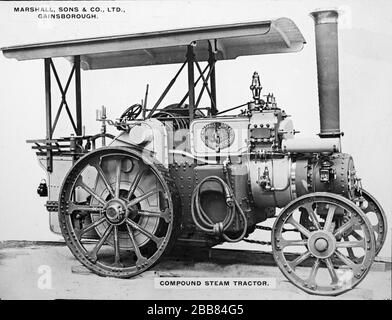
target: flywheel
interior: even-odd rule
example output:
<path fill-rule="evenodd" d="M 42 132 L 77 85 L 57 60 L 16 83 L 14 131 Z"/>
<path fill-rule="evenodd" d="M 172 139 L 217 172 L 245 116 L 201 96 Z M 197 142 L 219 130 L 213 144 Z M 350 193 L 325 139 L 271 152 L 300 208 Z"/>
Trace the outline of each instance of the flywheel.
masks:
<path fill-rule="evenodd" d="M 357 286 L 364 278 L 368 272 L 375 256 L 376 243 L 373 228 L 363 211 L 351 201 L 342 196 L 330 193 L 319 192 L 305 195 L 291 202 L 281 211 L 274 224 L 272 234 L 272 246 L 274 258 L 278 266 L 288 280 L 301 289 L 311 294 L 320 295 L 339 295 Z M 346 218 L 342 224 L 342 217 Z M 307 219 L 304 219 L 305 211 Z"/>
<path fill-rule="evenodd" d="M 64 180 L 60 193 L 59 222 L 66 244 L 77 259 L 90 270 L 102 276 L 109 276 L 126 278 L 139 274 L 154 265 L 162 255 L 169 250 L 174 242 L 179 228 L 181 211 L 178 192 L 166 169 L 154 160 L 137 151 L 120 147 L 101 148 L 90 153 L 77 161 Z M 92 232 L 98 241 L 85 241 Z"/>

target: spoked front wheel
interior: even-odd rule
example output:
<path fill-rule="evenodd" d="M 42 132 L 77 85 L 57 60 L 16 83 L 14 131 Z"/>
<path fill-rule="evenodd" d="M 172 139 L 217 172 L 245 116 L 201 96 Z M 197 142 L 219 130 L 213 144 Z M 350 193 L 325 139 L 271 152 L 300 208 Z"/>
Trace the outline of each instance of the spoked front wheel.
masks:
<path fill-rule="evenodd" d="M 272 233 L 272 245 L 275 261 L 282 272 L 294 285 L 311 294 L 322 295 L 339 295 L 353 288 L 363 280 L 369 270 L 375 255 L 375 241 L 373 229 L 365 214 L 354 203 L 339 195 L 321 192 L 305 195 L 293 201 L 283 209 L 275 222 Z M 307 218 L 305 224 L 303 217 L 306 211 Z M 343 216 L 346 222 L 341 223 Z"/>
<path fill-rule="evenodd" d="M 383 209 L 376 199 L 368 192 L 362 189 L 362 197 L 354 202 L 359 206 L 366 215 L 370 222 L 373 228 L 375 234 L 376 246 L 375 252 L 377 256 L 384 244 L 386 238 L 387 232 L 387 221 L 385 213 Z"/>
<path fill-rule="evenodd" d="M 102 276 L 125 277 L 131 277 L 148 269 L 169 249 L 174 240 L 174 235 L 178 227 L 180 210 L 177 191 L 166 170 L 159 164 L 155 163 L 138 152 L 123 148 L 104 148 L 91 153 L 80 159 L 66 176 L 60 194 L 60 205 L 59 218 L 61 229 L 67 245 L 78 260 L 92 271 Z M 89 234 L 94 234 L 97 242 L 83 241 L 84 238 L 89 238 Z"/>

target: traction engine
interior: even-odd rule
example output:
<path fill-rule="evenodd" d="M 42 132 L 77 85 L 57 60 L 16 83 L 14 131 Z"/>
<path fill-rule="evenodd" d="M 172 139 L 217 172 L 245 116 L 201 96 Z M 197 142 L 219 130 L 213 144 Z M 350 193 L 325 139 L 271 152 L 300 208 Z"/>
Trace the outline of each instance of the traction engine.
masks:
<path fill-rule="evenodd" d="M 339 85 L 336 11 L 319 11 L 312 14 L 315 21 L 320 117 L 321 131 L 317 137 L 306 139 L 296 138 L 292 119 L 279 107 L 274 94 L 263 95 L 259 73 L 254 72 L 250 86 L 252 98 L 237 115 L 225 115 L 214 108 L 194 108 L 194 92 L 189 91 L 190 106 L 183 102 L 158 110 L 146 110 L 147 91 L 144 104 L 131 105 L 116 122 L 108 119 L 104 107 L 97 118 L 102 124 L 101 133 L 88 137 L 86 146 L 80 145 L 85 136 L 74 136 L 68 139 L 72 150 L 89 150 L 73 164 L 58 156 L 51 169 L 48 210 L 58 214 L 59 228 L 68 246 L 79 261 L 98 275 L 126 278 L 137 275 L 151 267 L 174 246 L 212 247 L 220 243 L 245 241 L 272 246 L 272 253 L 279 268 L 292 283 L 310 294 L 337 295 L 355 287 L 365 276 L 386 238 L 386 219 L 382 208 L 373 196 L 363 189 L 355 168 L 352 156 L 342 151 L 339 117 Z M 193 78 L 194 51 L 196 43 L 187 46 L 188 72 Z M 54 172 L 68 171 L 61 185 L 54 187 Z M 271 231 L 271 241 L 262 241 L 257 238 L 258 230 Z M 121 133 L 116 137 L 106 133 L 106 125 L 114 125 Z M 271 218 L 275 219 L 272 229 L 260 224 Z M 38 191 L 43 196 L 49 191 L 43 182 Z M 214 63 L 213 46 L 209 43 L 210 62 Z M 95 149 L 95 142 L 102 138 L 102 147 Z M 46 152 L 41 152 L 41 161 L 46 164 Z M 206 87 L 212 99 L 216 93 Z M 368 219 L 370 214 L 375 215 L 375 222 Z"/>

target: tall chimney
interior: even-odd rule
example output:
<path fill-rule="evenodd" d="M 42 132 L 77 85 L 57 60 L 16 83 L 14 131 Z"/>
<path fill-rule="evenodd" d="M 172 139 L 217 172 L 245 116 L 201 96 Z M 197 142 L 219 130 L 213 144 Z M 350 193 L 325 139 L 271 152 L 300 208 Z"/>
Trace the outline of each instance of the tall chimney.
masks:
<path fill-rule="evenodd" d="M 338 11 L 334 10 L 319 10 L 311 13 L 315 23 L 316 52 L 317 60 L 318 88 L 319 104 L 320 126 L 320 137 L 336 137 L 341 135 L 340 129 L 339 112 L 339 77 L 338 54 L 338 30 L 337 26 L 338 20 Z"/>

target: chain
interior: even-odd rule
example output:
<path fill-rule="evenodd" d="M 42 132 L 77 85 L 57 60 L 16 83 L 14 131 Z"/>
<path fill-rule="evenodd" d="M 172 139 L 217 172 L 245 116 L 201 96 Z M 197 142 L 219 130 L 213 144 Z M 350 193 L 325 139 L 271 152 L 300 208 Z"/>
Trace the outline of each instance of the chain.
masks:
<path fill-rule="evenodd" d="M 261 230 L 272 231 L 272 228 L 263 226 L 260 226 L 256 225 L 255 228 Z"/>
<path fill-rule="evenodd" d="M 271 227 L 259 226 L 256 225 L 256 229 L 270 231 L 272 231 L 272 228 Z M 296 229 L 287 229 L 283 228 L 282 231 L 283 232 L 300 232 Z"/>
<path fill-rule="evenodd" d="M 245 242 L 257 244 L 264 245 L 271 245 L 271 242 L 269 241 L 251 240 L 252 239 L 243 239 Z M 256 225 L 255 228 L 260 230 L 271 231 L 272 231 L 272 229 L 271 227 L 261 226 Z M 294 229 L 287 229 L 283 228 L 282 231 L 285 232 L 299 232 L 298 230 Z"/>
<path fill-rule="evenodd" d="M 243 239 L 243 241 L 250 243 L 258 244 L 263 245 L 271 245 L 271 242 L 269 241 L 261 241 L 257 240 Z"/>

